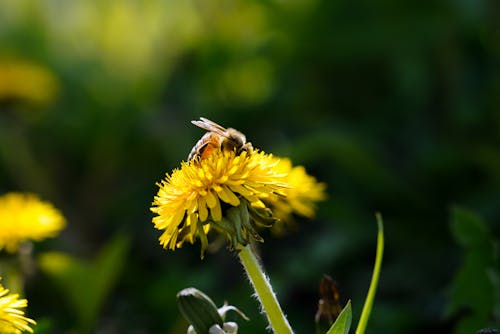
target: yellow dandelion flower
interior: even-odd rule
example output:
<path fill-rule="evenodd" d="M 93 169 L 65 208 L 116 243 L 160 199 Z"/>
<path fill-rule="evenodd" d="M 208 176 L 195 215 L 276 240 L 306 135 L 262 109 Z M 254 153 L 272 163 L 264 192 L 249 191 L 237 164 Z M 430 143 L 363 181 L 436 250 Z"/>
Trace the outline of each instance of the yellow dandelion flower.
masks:
<path fill-rule="evenodd" d="M 9 290 L 4 288 L 0 283 L 0 333 L 11 334 L 19 334 L 23 332 L 28 332 L 33 333 L 33 329 L 29 325 L 36 325 L 35 321 L 24 316 L 25 312 L 20 310 L 27 307 L 27 299 L 19 299 L 19 294 L 9 294 Z"/>
<path fill-rule="evenodd" d="M 288 158 L 276 158 L 277 162 L 276 168 L 278 172 L 286 175 L 286 182 L 290 186 L 283 191 L 284 196 L 278 196 L 272 195 L 265 201 L 273 212 L 273 216 L 280 220 L 271 228 L 273 232 L 279 234 L 283 232 L 287 225 L 290 227 L 294 224 L 293 214 L 309 218 L 313 218 L 316 210 L 316 202 L 326 199 L 326 184 L 317 182 L 315 178 L 307 173 L 303 166 L 293 166 L 291 162 Z"/>
<path fill-rule="evenodd" d="M 0 250 L 4 248 L 10 252 L 15 252 L 21 242 L 28 240 L 38 241 L 48 237 L 54 237 L 65 225 L 65 220 L 61 213 L 53 206 L 49 203 L 40 200 L 36 195 L 20 193 L 9 193 L 0 197 Z"/>
<path fill-rule="evenodd" d="M 202 247 L 202 257 L 207 245 L 207 234 L 212 228 L 227 237 L 231 250 L 238 244 L 246 245 L 250 240 L 262 240 L 256 231 L 258 226 L 271 226 L 275 220 L 263 202 L 271 196 L 278 196 L 287 188 L 285 174 L 279 172 L 276 168 L 279 161 L 271 155 L 254 150 L 237 155 L 234 151 L 215 150 L 212 154 L 202 160 L 196 159 L 181 163 L 181 168 L 175 170 L 159 184 L 160 188 L 154 200 L 151 210 L 158 215 L 152 219 L 156 229 L 164 230 L 159 242 L 166 248 L 173 250 L 182 246 L 185 241 L 192 243 L 199 237 Z"/>
<path fill-rule="evenodd" d="M 55 98 L 57 94 L 59 84 L 57 79 L 53 73 L 48 69 L 44 67 L 28 61 L 9 59 L 2 59 L 0 62 L 0 101 L 5 100 L 18 100 L 30 102 L 43 105 L 51 103 Z"/>

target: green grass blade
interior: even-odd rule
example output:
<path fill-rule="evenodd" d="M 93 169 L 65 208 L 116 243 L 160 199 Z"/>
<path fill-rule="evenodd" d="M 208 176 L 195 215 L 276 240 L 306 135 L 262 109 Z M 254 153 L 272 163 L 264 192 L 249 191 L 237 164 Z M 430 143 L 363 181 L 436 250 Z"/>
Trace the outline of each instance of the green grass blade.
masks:
<path fill-rule="evenodd" d="M 372 308 L 375 295 L 378 283 L 379 276 L 382 262 L 384 246 L 384 240 L 383 223 L 381 214 L 377 212 L 376 216 L 378 228 L 377 246 L 375 264 L 370 285 L 368 292 L 359 322 L 355 334 L 364 334 Z"/>

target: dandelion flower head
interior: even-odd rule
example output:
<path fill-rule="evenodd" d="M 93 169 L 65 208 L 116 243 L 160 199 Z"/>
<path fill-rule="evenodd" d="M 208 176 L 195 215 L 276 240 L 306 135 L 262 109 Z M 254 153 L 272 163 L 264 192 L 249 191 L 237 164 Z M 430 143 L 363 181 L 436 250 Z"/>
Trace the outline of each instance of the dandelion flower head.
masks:
<path fill-rule="evenodd" d="M 36 104 L 45 105 L 51 103 L 56 97 L 59 84 L 57 79 L 53 73 L 49 69 L 26 60 L 4 59 L 3 57 L 0 61 L 0 101 L 7 101 L 9 100 L 30 102 Z"/>
<path fill-rule="evenodd" d="M 33 329 L 29 326 L 37 323 L 33 320 L 24 316 L 24 311 L 21 310 L 27 307 L 27 299 L 19 299 L 18 294 L 9 294 L 9 290 L 4 288 L 0 283 L 0 333 L 11 334 L 19 334 L 23 332 L 28 332 L 33 333 Z"/>
<path fill-rule="evenodd" d="M 294 222 L 293 214 L 308 218 L 314 218 L 316 211 L 316 202 L 324 200 L 326 196 L 325 190 L 327 185 L 317 181 L 316 178 L 308 174 L 303 166 L 293 166 L 291 160 L 287 158 L 282 158 L 274 157 L 277 161 L 277 171 L 286 175 L 286 183 L 290 186 L 284 190 L 284 196 L 271 196 L 266 200 L 266 204 L 271 208 L 274 217 L 280 219 L 272 228 L 273 232 L 280 234 L 286 229 L 287 225 L 290 227 Z"/>
<path fill-rule="evenodd" d="M 8 193 L 0 197 L 0 250 L 5 249 L 10 252 L 15 252 L 21 242 L 28 240 L 39 241 L 43 239 L 57 235 L 61 229 L 65 226 L 65 220 L 63 216 L 52 204 L 42 201 L 34 194 L 18 193 Z"/>
<path fill-rule="evenodd" d="M 152 211 L 158 215 L 153 218 L 154 227 L 164 232 L 160 237 L 160 243 L 166 248 L 173 250 L 182 246 L 185 241 L 192 243 L 200 238 L 202 257 L 208 244 L 207 233 L 213 229 L 227 239 L 231 250 L 235 250 L 239 244 L 244 246 L 253 241 L 264 241 L 258 233 L 258 229 L 272 227 L 278 220 L 278 216 L 273 214 L 272 209 L 276 208 L 278 214 L 287 217 L 293 212 L 312 217 L 314 210 L 313 202 L 323 197 L 324 186 L 308 175 L 302 167 L 293 168 L 288 159 L 280 159 L 253 148 L 252 144 L 246 141 L 245 135 L 235 129 L 223 127 L 201 116 L 200 121 L 191 122 L 207 131 L 194 147 L 188 157 L 188 162 L 184 162 L 158 185 L 160 189 L 154 199 Z"/>
<path fill-rule="evenodd" d="M 257 230 L 257 225 L 263 226 L 274 223 L 275 219 L 271 217 L 263 201 L 273 195 L 281 194 L 287 186 L 285 182 L 285 175 L 276 170 L 277 160 L 270 155 L 263 152 L 242 152 L 239 156 L 233 151 L 217 150 L 205 159 L 183 162 L 180 169 L 176 169 L 161 182 L 151 210 L 158 215 L 152 219 L 156 228 L 164 231 L 160 238 L 160 243 L 165 247 L 173 250 L 182 246 L 185 241 L 194 242 L 198 237 L 202 242 L 202 255 L 208 243 L 206 235 L 212 228 L 227 237 L 232 247 L 239 243 L 245 244 L 252 239 L 260 240 Z"/>

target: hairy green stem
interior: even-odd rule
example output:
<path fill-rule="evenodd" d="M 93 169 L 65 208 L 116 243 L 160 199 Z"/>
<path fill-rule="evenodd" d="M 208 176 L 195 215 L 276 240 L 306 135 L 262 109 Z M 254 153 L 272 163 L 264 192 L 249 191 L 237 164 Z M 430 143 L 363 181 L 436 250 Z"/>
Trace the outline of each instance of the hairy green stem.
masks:
<path fill-rule="evenodd" d="M 253 286 L 257 296 L 267 317 L 271 327 L 276 334 L 292 334 L 293 332 L 283 312 L 273 291 L 268 278 L 263 271 L 262 268 L 250 247 L 248 245 L 244 247 L 240 245 L 238 254 L 241 262 L 246 271 L 249 278 Z"/>

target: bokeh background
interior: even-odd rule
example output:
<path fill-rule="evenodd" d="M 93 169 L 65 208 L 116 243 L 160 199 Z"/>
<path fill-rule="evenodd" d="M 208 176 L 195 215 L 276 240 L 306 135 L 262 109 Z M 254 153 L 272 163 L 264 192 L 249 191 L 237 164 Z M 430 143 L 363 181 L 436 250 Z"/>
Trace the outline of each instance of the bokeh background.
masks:
<path fill-rule="evenodd" d="M 160 179 L 181 163 L 203 132 L 189 122 L 202 116 L 242 131 L 256 147 L 288 158 L 328 185 L 328 199 L 319 204 L 315 220 L 296 219 L 297 227 L 279 238 L 263 231 L 265 242 L 260 248 L 263 262 L 296 333 L 313 333 L 319 282 L 324 273 L 338 281 L 342 303 L 352 299 L 356 324 L 371 277 L 376 241 L 375 211 L 381 212 L 385 221 L 386 251 L 377 297 L 367 333 L 473 333 L 481 327 L 494 326 L 500 315 L 498 263 L 494 246 L 500 222 L 500 10 L 498 1 L 393 1 L 301 0 L 227 1 L 107 0 L 103 1 L 5 0 L 0 3 L 0 192 L 29 191 L 57 205 L 69 222 L 61 236 L 34 245 L 35 266 L 26 280 L 27 313 L 40 323 L 39 333 L 184 333 L 186 328 L 175 303 L 176 292 L 192 285 L 208 293 L 219 306 L 226 300 L 244 311 L 252 321 L 240 321 L 240 333 L 263 333 L 266 325 L 237 258 L 223 248 L 200 261 L 198 244 L 172 252 L 163 250 L 157 240 L 160 234 L 152 226 L 150 207 Z M 67 276 L 56 270 L 63 254 L 77 270 Z M 468 235 L 481 235 L 470 243 Z"/>

